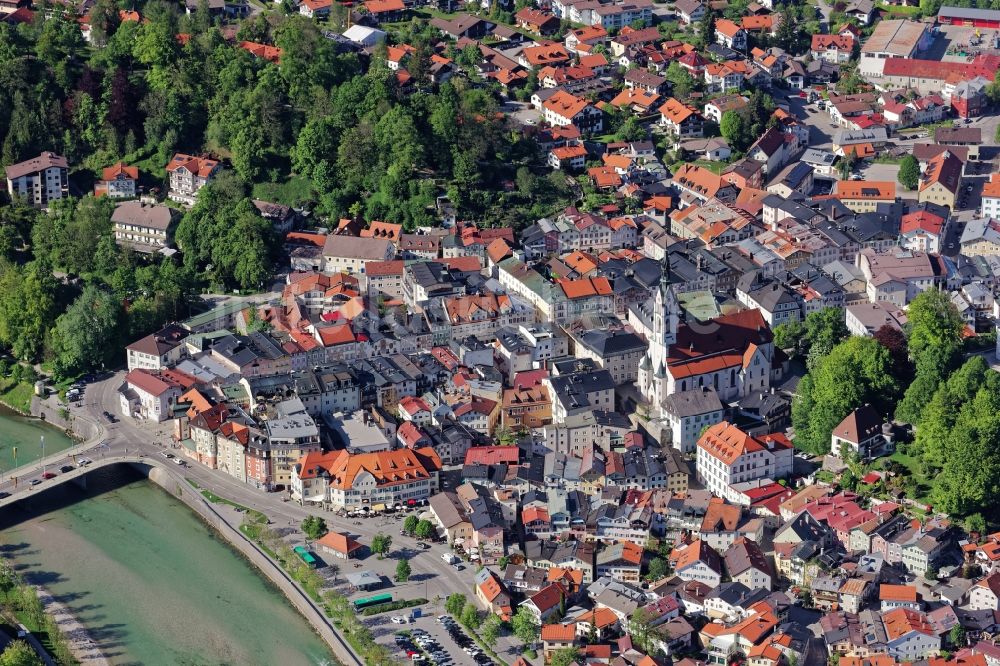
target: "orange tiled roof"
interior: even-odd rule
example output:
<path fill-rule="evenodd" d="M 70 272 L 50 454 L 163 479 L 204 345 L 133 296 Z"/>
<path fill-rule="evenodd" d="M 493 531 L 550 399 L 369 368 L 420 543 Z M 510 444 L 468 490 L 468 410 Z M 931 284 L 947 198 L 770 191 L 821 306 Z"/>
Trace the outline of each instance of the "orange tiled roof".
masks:
<path fill-rule="evenodd" d="M 745 453 L 749 453 L 767 450 L 768 437 L 773 447 L 780 448 L 790 448 L 790 442 L 782 435 L 775 433 L 761 437 L 754 437 L 739 429 L 736 425 L 723 421 L 708 428 L 698 441 L 697 446 L 729 466 Z"/>

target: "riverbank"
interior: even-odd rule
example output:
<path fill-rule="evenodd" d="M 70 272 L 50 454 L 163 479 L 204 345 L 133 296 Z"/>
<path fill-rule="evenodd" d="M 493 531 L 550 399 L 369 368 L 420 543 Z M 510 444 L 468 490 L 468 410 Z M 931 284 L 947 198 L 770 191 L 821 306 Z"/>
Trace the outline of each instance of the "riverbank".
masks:
<path fill-rule="evenodd" d="M 109 662 L 86 628 L 67 607 L 55 599 L 45 588 L 35 585 L 34 587 L 46 613 L 52 618 L 56 626 L 68 644 L 69 650 L 81 666 L 111 666 Z"/>
<path fill-rule="evenodd" d="M 232 517 L 228 518 L 205 498 L 198 489 L 186 483 L 181 483 L 170 474 L 159 468 L 153 468 L 150 472 L 149 479 L 182 501 L 222 536 L 262 574 L 273 584 L 308 622 L 341 662 L 350 666 L 364 666 L 364 662 L 338 633 L 323 607 L 312 599 L 291 576 L 258 545 L 249 539 L 240 529 L 240 524 Z"/>
<path fill-rule="evenodd" d="M 10 518 L 3 533 L 4 550 L 26 575 L 43 585 L 79 621 L 113 666 L 142 663 L 152 666 L 186 663 L 279 663 L 290 666 L 325 666 L 335 662 L 329 648 L 278 588 L 249 566 L 225 533 L 211 526 L 189 503 L 176 496 L 175 489 L 141 479 L 126 466 L 93 471 L 88 480 L 88 490 L 68 485 L 22 504 L 23 516 Z"/>

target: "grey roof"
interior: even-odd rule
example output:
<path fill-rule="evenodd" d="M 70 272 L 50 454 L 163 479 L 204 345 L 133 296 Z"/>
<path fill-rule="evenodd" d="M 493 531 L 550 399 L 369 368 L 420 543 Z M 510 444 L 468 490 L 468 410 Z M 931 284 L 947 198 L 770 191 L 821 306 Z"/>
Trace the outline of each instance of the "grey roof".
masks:
<path fill-rule="evenodd" d="M 163 205 L 147 204 L 137 201 L 127 201 L 116 206 L 111 218 L 112 223 L 132 225 L 165 232 L 169 227 L 173 219 L 173 209 Z"/>
<path fill-rule="evenodd" d="M 830 166 L 837 160 L 837 156 L 827 150 L 820 150 L 816 148 L 808 148 L 799 159 L 808 164 L 820 164 Z"/>
<path fill-rule="evenodd" d="M 942 6 L 939 10 L 938 17 L 939 21 L 943 17 L 950 17 L 966 19 L 983 19 L 996 20 L 998 15 L 997 10 L 958 7 L 954 6 Z"/>
<path fill-rule="evenodd" d="M 750 591 L 747 586 L 739 582 L 723 582 L 706 596 L 706 600 L 713 599 L 718 599 L 732 606 L 739 605 L 741 601 Z"/>
<path fill-rule="evenodd" d="M 664 400 L 663 407 L 669 413 L 679 417 L 685 417 L 703 414 L 722 410 L 723 406 L 715 390 L 708 387 L 678 392 L 671 395 Z"/>
<path fill-rule="evenodd" d="M 837 131 L 833 139 L 833 143 L 837 145 L 843 145 L 851 143 L 884 142 L 887 140 L 887 132 L 885 128 L 881 127 L 874 127 L 861 130 L 855 130 L 845 129 Z"/>
<path fill-rule="evenodd" d="M 973 219 L 967 223 L 960 239 L 960 243 L 964 244 L 982 241 L 996 244 L 1000 244 L 1000 225 L 988 218 Z"/>
<path fill-rule="evenodd" d="M 646 342 L 635 333 L 622 330 L 605 330 L 590 329 L 579 335 L 577 339 L 581 344 L 601 358 L 606 359 L 612 356 L 645 350 L 648 346 Z"/>
<path fill-rule="evenodd" d="M 343 235 L 329 235 L 324 242 L 323 256 L 332 256 L 374 260 L 385 260 L 387 256 L 391 256 L 390 249 L 392 245 L 391 241 L 383 239 L 368 238 Z"/>

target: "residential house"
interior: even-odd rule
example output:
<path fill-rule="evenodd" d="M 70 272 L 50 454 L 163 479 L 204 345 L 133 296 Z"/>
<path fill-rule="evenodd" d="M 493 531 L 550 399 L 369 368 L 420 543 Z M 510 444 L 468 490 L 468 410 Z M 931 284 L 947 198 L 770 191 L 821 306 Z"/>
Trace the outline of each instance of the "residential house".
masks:
<path fill-rule="evenodd" d="M 117 205 L 111 217 L 116 243 L 141 253 L 150 254 L 160 252 L 172 245 L 172 226 L 174 219 L 174 209 L 159 204 L 148 204 L 137 201 L 129 201 Z"/>
<path fill-rule="evenodd" d="M 166 167 L 169 178 L 169 184 L 168 197 L 176 201 L 190 205 L 194 204 L 198 191 L 212 180 L 219 170 L 220 166 L 218 161 L 204 156 L 198 157 L 180 153 L 176 153 Z"/>
<path fill-rule="evenodd" d="M 120 162 L 102 170 L 102 178 L 94 186 L 94 196 L 107 196 L 114 199 L 123 198 L 132 198 L 136 196 L 136 189 L 138 177 L 138 167 L 128 166 Z"/>
<path fill-rule="evenodd" d="M 659 109 L 661 116 L 660 123 L 678 140 L 683 138 L 698 137 L 702 136 L 703 132 L 704 119 L 696 110 L 682 103 L 674 98 L 669 98 Z"/>
<path fill-rule="evenodd" d="M 883 433 L 884 421 L 875 409 L 867 404 L 854 410 L 833 430 L 831 438 L 831 454 L 843 458 L 845 447 L 864 460 L 871 460 L 885 454 L 887 446 L 886 437 Z"/>
<path fill-rule="evenodd" d="M 771 565 L 761 548 L 756 542 L 745 537 L 736 538 L 723 555 L 727 574 L 731 580 L 741 583 L 751 590 L 762 589 L 772 590 L 774 583 L 774 573 Z"/>
<path fill-rule="evenodd" d="M 546 122 L 554 126 L 572 126 L 585 134 L 600 132 L 603 126 L 603 113 L 585 100 L 564 91 L 560 91 L 543 102 L 543 109 Z"/>
<path fill-rule="evenodd" d="M 958 195 L 961 187 L 964 165 L 963 161 L 949 151 L 945 151 L 929 161 L 918 189 L 918 203 L 930 203 L 955 209 Z"/>
<path fill-rule="evenodd" d="M 715 42 L 728 48 L 738 50 L 745 50 L 747 47 L 747 32 L 739 25 L 725 18 L 716 19 L 715 26 Z"/>
<path fill-rule="evenodd" d="M 51 152 L 43 152 L 37 157 L 5 167 L 8 191 L 12 198 L 21 198 L 27 203 L 37 208 L 46 208 L 50 202 L 64 198 L 69 195 L 68 165 L 66 158 Z"/>
<path fill-rule="evenodd" d="M 683 544 L 675 548 L 670 555 L 670 562 L 677 576 L 686 581 L 700 582 L 711 587 L 716 587 L 722 582 L 722 561 L 718 553 L 707 544 L 698 539 L 689 544 Z"/>

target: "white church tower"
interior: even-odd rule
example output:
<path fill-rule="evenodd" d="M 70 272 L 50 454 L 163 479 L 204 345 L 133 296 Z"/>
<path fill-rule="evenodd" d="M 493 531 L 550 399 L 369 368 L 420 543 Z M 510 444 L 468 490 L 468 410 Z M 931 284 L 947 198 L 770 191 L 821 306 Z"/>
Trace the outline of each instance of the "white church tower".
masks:
<path fill-rule="evenodd" d="M 653 414 L 659 414 L 662 403 L 667 394 L 666 362 L 670 345 L 675 344 L 679 322 L 680 306 L 670 282 L 669 254 L 665 254 L 662 264 L 661 279 L 653 301 L 653 312 L 652 331 L 646 356 L 640 364 L 638 381 L 643 397 L 651 405 Z"/>

